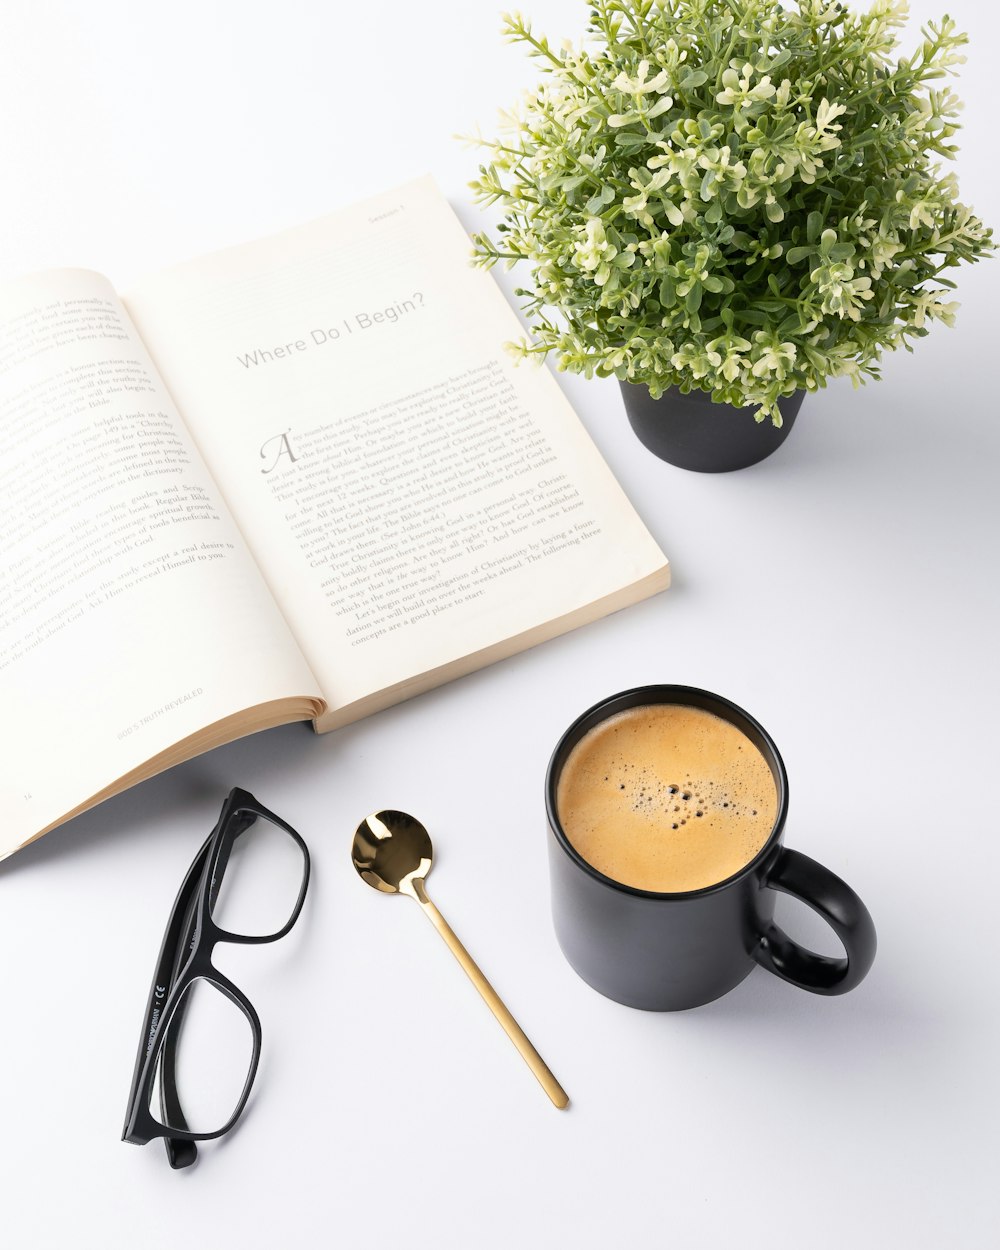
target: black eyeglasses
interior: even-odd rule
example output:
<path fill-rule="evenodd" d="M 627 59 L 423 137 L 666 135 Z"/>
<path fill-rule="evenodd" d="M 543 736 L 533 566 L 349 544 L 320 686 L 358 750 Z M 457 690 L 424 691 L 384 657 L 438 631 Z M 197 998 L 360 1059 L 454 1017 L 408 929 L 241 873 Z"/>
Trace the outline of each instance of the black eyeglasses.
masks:
<path fill-rule="evenodd" d="M 217 942 L 253 944 L 274 942 L 287 934 L 300 914 L 308 886 L 311 865 L 308 850 L 299 834 L 246 791 L 235 787 L 224 802 L 218 823 L 189 868 L 169 918 L 149 996 L 130 1092 L 122 1140 L 139 1145 L 162 1136 L 171 1168 L 189 1167 L 197 1159 L 196 1141 L 218 1138 L 234 1127 L 249 1097 L 260 1055 L 261 1031 L 258 1014 L 243 992 L 212 965 L 212 953 Z M 159 1113 L 153 1110 L 154 1089 L 159 1088 Z"/>

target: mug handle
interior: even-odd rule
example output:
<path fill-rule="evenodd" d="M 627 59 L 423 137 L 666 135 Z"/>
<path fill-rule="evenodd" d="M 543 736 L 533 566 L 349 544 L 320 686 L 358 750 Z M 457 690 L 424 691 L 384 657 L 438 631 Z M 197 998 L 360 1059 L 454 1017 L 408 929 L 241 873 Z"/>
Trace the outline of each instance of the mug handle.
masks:
<path fill-rule="evenodd" d="M 863 902 L 849 886 L 827 868 L 798 851 L 782 847 L 762 881 L 766 887 L 788 894 L 804 902 L 826 920 L 845 947 L 846 956 L 832 957 L 815 954 L 792 940 L 778 925 L 770 921 L 750 954 L 758 964 L 792 984 L 814 993 L 832 995 L 844 994 L 856 987 L 868 973 L 875 957 L 877 942 L 873 921 Z"/>

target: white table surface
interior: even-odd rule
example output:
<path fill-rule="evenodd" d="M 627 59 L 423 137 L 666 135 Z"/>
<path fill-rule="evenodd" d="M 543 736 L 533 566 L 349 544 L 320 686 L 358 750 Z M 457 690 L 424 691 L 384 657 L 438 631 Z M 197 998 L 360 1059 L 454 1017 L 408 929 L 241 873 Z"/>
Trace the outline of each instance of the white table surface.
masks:
<path fill-rule="evenodd" d="M 884 381 L 855 393 L 845 381 L 808 400 L 787 444 L 764 464 L 734 475 L 693 475 L 657 462 L 630 435 L 615 384 L 564 380 L 570 399 L 673 564 L 674 587 L 660 597 L 325 738 L 294 726 L 221 749 L 123 795 L 50 835 L 0 867 L 0 1242 L 5 1248 L 508 1247 L 992 1247 L 997 1226 L 997 478 L 1000 423 L 996 398 L 998 269 L 995 260 L 960 273 L 960 321 L 886 362 Z M 494 5 L 437 4 L 7 3 L 0 10 L 0 273 L 67 264 L 100 268 L 121 286 L 155 267 L 297 223 L 430 169 L 471 227 L 478 219 L 465 190 L 478 158 L 451 137 L 493 119 L 535 75 L 520 51 L 502 44 Z M 600 998 L 568 970 L 550 929 L 542 776 L 558 734 L 583 707 L 616 690 L 657 680 L 705 685 L 749 708 L 777 738 L 792 778 L 787 840 L 855 885 L 875 915 L 881 947 L 868 981 L 846 998 L 814 998 L 758 970 L 724 1000 L 688 1014 L 641 1014 Z M 158 1142 L 140 1151 L 118 1141 L 135 1042 L 161 929 L 183 872 L 232 784 L 245 785 L 304 832 L 314 854 L 315 880 L 298 929 L 270 949 L 220 951 L 219 964 L 245 987 L 264 1020 L 264 1055 L 252 1103 L 239 1129 L 186 1173 L 171 1173 Z M 573 1097 L 570 1111 L 555 1113 L 417 908 L 364 889 L 347 859 L 351 833 L 365 813 L 385 805 L 413 810 L 430 826 L 439 853 L 430 892 Z M 968 101 L 958 170 L 965 200 L 1000 225 L 995 125 L 997 9 L 958 0 L 950 8 L 974 39 L 958 91 Z M 586 9 L 576 0 L 537 0 L 530 10 L 550 35 L 576 35 Z M 808 912 L 778 909 L 795 933 L 826 943 Z M 86 708 L 52 708 L 86 732 Z M 923 0 L 911 6 L 922 21 L 943 7 Z M 17 709 L 2 708 L 4 732 L 16 731 Z"/>

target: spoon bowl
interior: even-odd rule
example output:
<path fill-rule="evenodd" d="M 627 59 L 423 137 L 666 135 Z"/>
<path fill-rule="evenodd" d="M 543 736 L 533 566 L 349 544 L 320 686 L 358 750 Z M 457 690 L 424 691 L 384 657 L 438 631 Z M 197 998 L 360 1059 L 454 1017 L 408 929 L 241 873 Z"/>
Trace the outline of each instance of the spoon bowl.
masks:
<path fill-rule="evenodd" d="M 357 828 L 352 847 L 352 861 L 357 872 L 368 885 L 384 893 L 404 893 L 416 898 L 415 882 L 425 880 L 433 861 L 433 847 L 427 830 L 417 819 L 402 811 L 386 809 L 368 816 Z"/>

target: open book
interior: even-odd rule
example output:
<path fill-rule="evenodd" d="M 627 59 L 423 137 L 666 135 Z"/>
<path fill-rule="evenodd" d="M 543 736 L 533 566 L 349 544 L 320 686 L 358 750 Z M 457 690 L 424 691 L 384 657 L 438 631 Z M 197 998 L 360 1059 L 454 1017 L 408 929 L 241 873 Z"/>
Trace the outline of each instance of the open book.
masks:
<path fill-rule="evenodd" d="M 502 344 L 519 334 L 519 322 L 491 277 L 470 267 L 468 237 L 431 180 L 423 179 L 298 229 L 204 258 L 151 278 L 123 299 L 98 273 L 68 269 L 23 278 L 0 291 L 0 858 L 107 796 L 184 759 L 249 732 L 297 719 L 327 731 L 638 600 L 668 585 L 668 567 L 548 372 L 510 363 Z"/>

